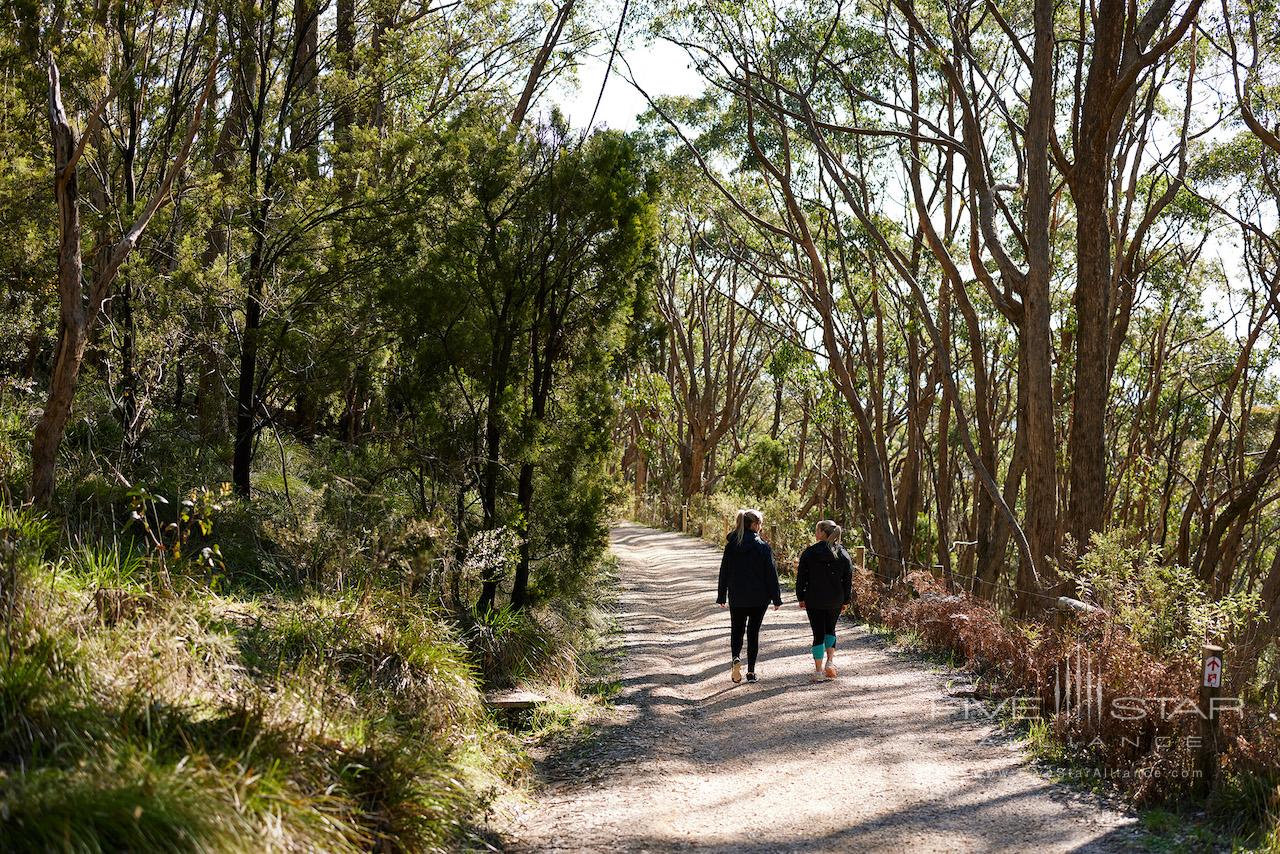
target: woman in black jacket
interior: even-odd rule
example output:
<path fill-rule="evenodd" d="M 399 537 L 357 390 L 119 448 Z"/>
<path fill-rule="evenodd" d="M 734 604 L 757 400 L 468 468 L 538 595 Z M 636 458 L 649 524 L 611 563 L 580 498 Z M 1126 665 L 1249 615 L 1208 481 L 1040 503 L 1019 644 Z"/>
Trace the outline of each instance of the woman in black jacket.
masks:
<path fill-rule="evenodd" d="M 839 615 L 851 600 L 852 589 L 852 563 L 848 554 L 840 544 L 841 528 L 832 520 L 823 520 L 815 526 L 815 542 L 801 554 L 797 567 L 796 592 L 799 607 L 807 611 L 813 637 L 812 653 L 814 661 L 813 681 L 836 678 L 837 674 L 834 664 L 835 632 Z"/>
<path fill-rule="evenodd" d="M 759 510 L 745 509 L 738 512 L 735 530 L 729 534 L 720 568 L 717 603 L 724 609 L 727 600 L 731 618 L 732 682 L 739 683 L 742 679 L 740 657 L 744 633 L 747 640 L 748 661 L 746 678 L 748 682 L 756 682 L 755 665 L 759 648 L 759 631 L 770 602 L 776 611 L 782 604 L 779 581 L 770 546 L 759 537 L 763 517 Z"/>

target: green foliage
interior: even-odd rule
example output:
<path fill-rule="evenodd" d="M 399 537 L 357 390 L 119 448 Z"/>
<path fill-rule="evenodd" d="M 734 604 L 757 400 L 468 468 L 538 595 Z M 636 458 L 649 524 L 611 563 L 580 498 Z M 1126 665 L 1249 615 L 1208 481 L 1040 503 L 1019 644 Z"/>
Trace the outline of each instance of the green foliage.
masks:
<path fill-rule="evenodd" d="M 729 478 L 729 483 L 736 490 L 746 495 L 757 496 L 763 499 L 774 498 L 788 472 L 788 457 L 786 449 L 781 441 L 765 436 L 756 439 L 744 454 L 735 460 Z"/>
<path fill-rule="evenodd" d="M 1274 832 L 1275 827 L 1280 825 L 1280 779 L 1273 775 L 1246 771 L 1227 774 L 1217 782 L 1208 802 L 1208 811 L 1217 822 L 1233 835 Z"/>
<path fill-rule="evenodd" d="M 1129 532 L 1117 529 L 1095 535 L 1073 578 L 1079 586 L 1082 594 L 1108 609 L 1120 623 L 1127 626 L 1146 649 L 1159 655 L 1176 655 L 1197 652 L 1206 638 L 1230 639 L 1260 616 L 1260 600 L 1256 592 L 1240 590 L 1215 599 L 1186 567 L 1163 562 L 1158 549 L 1132 545 L 1133 539 Z"/>
<path fill-rule="evenodd" d="M 0 642 L 0 848 L 7 850 L 257 851 L 266 848 L 356 851 L 383 844 L 408 851 L 449 847 L 467 832 L 466 820 L 483 800 L 471 775 L 458 767 L 477 751 L 466 746 L 489 728 L 466 651 L 450 628 L 420 602 L 385 591 L 366 591 L 363 596 L 223 601 L 199 594 L 156 598 L 132 619 L 105 626 L 94 613 L 93 583 L 129 579 L 126 591 L 139 591 L 153 559 L 106 544 L 72 550 L 61 568 L 43 559 L 43 544 L 35 536 L 22 547 L 35 562 L 27 583 L 34 593 Z M 498 755 L 510 745 L 495 735 L 492 759 L 481 750 L 481 765 L 499 770 L 510 760 Z M 39 521 L 6 509 L 5 518 L 39 535 Z M 46 577 L 73 571 L 80 584 L 50 587 Z"/>
<path fill-rule="evenodd" d="M 109 546 L 82 545 L 70 552 L 65 566 L 70 576 L 87 589 L 104 588 L 126 588 L 140 592 L 148 583 L 147 573 L 150 565 L 132 546 L 122 547 L 118 542 Z"/>
<path fill-rule="evenodd" d="M 529 612 L 504 607 L 475 612 L 466 633 L 467 644 L 478 658 L 482 671 L 502 687 L 510 687 L 534 673 L 539 661 L 547 650 L 547 643 Z"/>

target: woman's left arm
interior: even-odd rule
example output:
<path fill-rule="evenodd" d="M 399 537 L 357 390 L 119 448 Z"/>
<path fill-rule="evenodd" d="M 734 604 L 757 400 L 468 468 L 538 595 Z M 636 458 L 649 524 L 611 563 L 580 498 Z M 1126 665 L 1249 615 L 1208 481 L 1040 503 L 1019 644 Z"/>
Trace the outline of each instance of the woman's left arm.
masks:
<path fill-rule="evenodd" d="M 841 549 L 843 559 L 842 564 L 842 579 L 844 598 L 844 604 L 847 605 L 852 601 L 852 583 L 853 571 L 851 559 L 847 551 Z"/>
<path fill-rule="evenodd" d="M 765 544 L 765 556 L 769 575 L 771 579 L 773 594 L 772 601 L 775 609 L 781 607 L 782 602 L 779 578 L 771 547 Z"/>

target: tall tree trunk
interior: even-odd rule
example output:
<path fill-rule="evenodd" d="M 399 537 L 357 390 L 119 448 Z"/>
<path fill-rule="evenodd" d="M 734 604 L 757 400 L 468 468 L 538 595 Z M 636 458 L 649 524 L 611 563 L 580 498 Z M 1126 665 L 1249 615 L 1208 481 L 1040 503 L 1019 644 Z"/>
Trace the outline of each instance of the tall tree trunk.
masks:
<path fill-rule="evenodd" d="M 1026 530 L 1034 565 L 1021 559 L 1018 577 L 1020 592 L 1016 601 L 1018 613 L 1025 615 L 1033 608 L 1031 592 L 1051 584 L 1057 559 L 1057 490 L 1056 445 L 1052 375 L 1050 279 L 1051 274 L 1049 144 L 1054 106 L 1053 91 L 1053 0 L 1035 0 L 1034 12 L 1035 26 L 1031 98 L 1027 134 L 1027 273 L 1023 282 L 1023 317 L 1019 341 L 1022 350 L 1019 383 L 1024 389 L 1027 460 L 1026 489 Z M 1036 578 L 1036 566 L 1042 570 L 1044 578 Z"/>
<path fill-rule="evenodd" d="M 1068 177 L 1076 209 L 1076 362 L 1068 453 L 1068 529 L 1081 553 L 1088 548 L 1091 535 L 1103 528 L 1107 496 L 1106 409 L 1109 398 L 1113 290 L 1111 214 L 1108 201 L 1119 122 L 1128 112 L 1136 92 L 1139 73 L 1173 48 L 1197 17 L 1202 0 L 1192 0 L 1177 23 L 1155 45 L 1147 46 L 1168 17 L 1173 0 L 1158 0 L 1139 17 L 1136 8 L 1124 0 L 1099 0 L 1093 25 L 1092 52 L 1083 91 L 1075 140 L 1076 158 Z"/>
<path fill-rule="evenodd" d="M 937 441 L 938 445 L 935 475 L 935 489 L 938 536 L 937 554 L 949 592 L 954 592 L 953 579 L 953 563 L 951 553 L 951 530 L 950 517 L 952 497 L 950 463 L 950 435 L 951 405 L 950 396 L 943 393 L 940 405 L 937 426 Z M 950 297 L 952 283 L 950 277 L 944 277 L 940 285 L 939 302 L 939 324 L 942 337 L 945 341 L 952 341 Z"/>
<path fill-rule="evenodd" d="M 31 497 L 35 503 L 47 506 L 54 492 L 56 457 L 72 408 L 79 373 L 96 320 L 121 266 L 132 252 L 157 210 L 166 201 L 175 176 L 182 171 L 200 122 L 200 117 L 214 85 L 217 63 L 212 63 L 189 127 L 172 166 L 154 195 L 117 242 L 100 250 L 87 295 L 84 290 L 78 186 L 76 173 L 79 139 L 69 123 L 62 103 L 59 71 L 52 54 L 48 58 L 50 128 L 53 143 L 54 191 L 59 213 L 59 263 L 58 267 L 59 339 L 45 408 L 33 435 Z M 90 119 L 90 133 L 97 124 L 104 101 Z"/>
<path fill-rule="evenodd" d="M 225 18 L 227 38 L 241 47 L 230 69 L 230 104 L 216 139 L 210 165 L 217 176 L 220 191 L 225 195 L 231 191 L 242 137 L 250 117 L 251 87 L 258 76 L 256 47 L 246 17 L 252 13 L 255 3 L 245 2 L 237 9 L 228 11 Z M 199 434 L 206 443 L 225 435 L 229 431 L 227 397 L 223 381 L 225 365 L 217 342 L 223 333 L 217 304 L 207 299 L 200 309 L 200 334 L 196 346 L 198 373 L 196 380 L 196 411 Z M 211 223 L 206 233 L 202 264 L 207 269 L 212 268 L 226 254 L 235 208 L 231 199 L 224 195 L 219 218 Z"/>
<path fill-rule="evenodd" d="M 290 127 L 290 148 L 305 153 L 305 176 L 314 178 L 319 176 L 319 134 L 317 93 L 318 89 L 318 23 L 319 11 L 317 0 L 294 0 L 294 26 L 296 35 L 293 60 L 298 94 L 293 103 L 293 115 Z"/>
<path fill-rule="evenodd" d="M 497 505 L 498 487 L 501 476 L 501 449 L 502 433 L 501 410 L 502 395 L 507 383 L 514 336 L 506 332 L 507 315 L 505 310 L 499 317 L 492 360 L 485 423 L 485 458 L 481 480 L 480 496 L 484 530 L 491 530 L 497 526 Z M 482 589 L 475 608 L 482 613 L 492 610 L 496 603 L 500 567 L 487 567 L 482 581 Z"/>
<path fill-rule="evenodd" d="M 87 344 L 90 321 L 82 297 L 82 264 L 78 182 L 73 160 L 79 139 L 68 121 L 61 101 L 60 80 L 56 63 L 49 57 L 49 116 L 52 136 L 56 199 L 59 215 L 58 293 L 60 301 L 59 338 L 44 411 L 36 427 L 33 439 L 31 496 L 37 504 L 47 504 L 53 495 L 56 457 L 70 414 L 79 372 Z"/>
<path fill-rule="evenodd" d="M 511 118 L 510 125 L 511 129 L 518 129 L 523 122 L 554 51 L 573 12 L 576 0 L 567 0 L 557 9 L 552 19 L 543 43 L 534 59 L 521 94 Z"/>
<path fill-rule="evenodd" d="M 265 226 L 265 216 L 256 218 L 255 230 L 258 234 L 250 261 L 244 315 L 239 376 L 237 389 L 235 435 L 232 479 L 233 487 L 237 494 L 246 497 L 251 496 L 251 475 L 254 447 L 258 430 L 257 364 L 262 313 L 263 279 L 263 233 Z M 265 202 L 258 206 L 259 211 L 265 206 Z"/>
<path fill-rule="evenodd" d="M 770 436 L 772 440 L 777 440 L 780 429 L 783 403 L 783 395 L 784 387 L 783 378 L 780 374 L 774 377 L 774 409 L 773 418 L 770 430 Z"/>
<path fill-rule="evenodd" d="M 521 537 L 517 566 L 514 575 L 511 596 L 512 608 L 522 609 L 528 604 L 528 585 L 531 561 L 530 518 L 533 508 L 534 486 L 534 466 L 530 461 L 526 461 L 521 465 L 517 488 L 517 503 L 522 512 Z"/>
<path fill-rule="evenodd" d="M 123 279 L 118 298 L 112 307 L 120 321 L 121 337 L 120 351 L 121 361 L 120 404 L 124 452 L 126 457 L 132 459 L 136 450 L 139 409 L 139 385 L 136 370 L 136 340 L 133 303 L 134 293 L 131 279 L 127 274 Z M 125 137 L 122 152 L 122 175 L 124 183 L 124 200 L 127 211 L 132 211 L 137 199 L 135 168 L 138 141 L 139 123 L 136 87 L 131 76 L 121 95 L 127 99 Z M 132 41 L 121 26 L 122 64 L 131 72 L 134 59 Z"/>

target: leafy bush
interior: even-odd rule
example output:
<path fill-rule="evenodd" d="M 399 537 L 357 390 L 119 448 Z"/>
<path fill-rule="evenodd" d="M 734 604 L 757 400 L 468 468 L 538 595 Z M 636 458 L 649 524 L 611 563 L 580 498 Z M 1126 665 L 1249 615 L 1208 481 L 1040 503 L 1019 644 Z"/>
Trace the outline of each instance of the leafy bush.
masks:
<path fill-rule="evenodd" d="M 1163 562 L 1158 548 L 1131 547 L 1132 535 L 1118 529 L 1094 535 L 1089 551 L 1080 559 L 1078 569 L 1073 575 L 1082 596 L 1105 608 L 1119 622 L 1129 627 L 1133 637 L 1152 654 L 1177 656 L 1191 652 L 1198 653 L 1205 638 L 1233 638 L 1260 615 L 1261 601 L 1257 591 L 1240 590 L 1215 598 L 1188 568 Z"/>
<path fill-rule="evenodd" d="M 763 500 L 776 496 L 789 468 L 787 451 L 783 443 L 767 436 L 762 436 L 755 441 L 746 452 L 735 461 L 728 479 L 730 487 L 742 494 L 756 496 Z"/>

